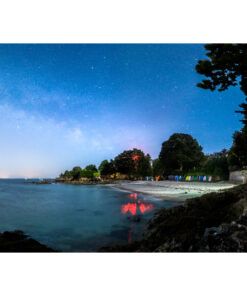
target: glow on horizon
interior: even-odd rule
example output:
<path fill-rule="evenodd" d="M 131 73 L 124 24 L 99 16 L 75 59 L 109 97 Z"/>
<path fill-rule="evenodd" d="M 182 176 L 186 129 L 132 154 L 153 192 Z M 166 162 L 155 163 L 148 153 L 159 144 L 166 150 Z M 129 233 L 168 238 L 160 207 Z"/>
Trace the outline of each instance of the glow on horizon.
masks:
<path fill-rule="evenodd" d="M 73 122 L 58 122 L 53 119 L 46 118 L 41 116 L 34 116 L 25 111 L 16 109 L 11 105 L 0 105 L 0 131 L 3 137 L 8 138 L 8 142 L 3 143 L 0 148 L 0 152 L 3 158 L 1 165 L 0 178 L 31 178 L 56 177 L 63 171 L 78 165 L 83 167 L 91 163 L 99 165 L 102 160 L 113 158 L 123 150 L 136 148 L 141 149 L 146 153 L 150 152 L 143 147 L 149 145 L 146 141 L 147 130 L 143 131 L 128 126 L 114 127 L 102 130 L 100 134 L 98 131 L 93 132 L 94 126 L 91 125 L 91 130 L 88 126 Z M 143 145 L 138 145 L 137 136 L 138 138 Z"/>

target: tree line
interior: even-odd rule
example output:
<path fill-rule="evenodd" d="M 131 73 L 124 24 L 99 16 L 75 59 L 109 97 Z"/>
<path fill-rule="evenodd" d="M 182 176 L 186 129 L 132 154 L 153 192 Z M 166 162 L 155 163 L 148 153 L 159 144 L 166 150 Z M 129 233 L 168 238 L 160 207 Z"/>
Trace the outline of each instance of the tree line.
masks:
<path fill-rule="evenodd" d="M 145 176 L 160 176 L 161 178 L 165 178 L 170 175 L 194 175 L 194 176 L 203 174 L 208 175 L 218 176 L 222 179 L 228 179 L 229 173 L 229 151 L 224 149 L 220 152 L 206 155 L 203 153 L 202 148 L 198 143 L 198 141 L 189 134 L 175 133 L 167 140 L 162 143 L 161 150 L 158 158 L 152 161 L 150 155 L 138 149 L 126 150 L 119 154 L 114 159 L 108 160 L 104 159 L 98 167 L 92 164 L 87 166 L 83 169 L 78 166 L 74 167 L 71 171 L 66 171 L 59 176 L 62 178 L 67 178 L 75 180 L 82 178 L 91 178 L 104 177 L 115 178 L 117 173 L 125 175 L 129 179 L 138 179 Z"/>
<path fill-rule="evenodd" d="M 82 178 L 96 178 L 99 176 L 109 176 L 114 175 L 117 173 L 123 174 L 128 176 L 128 178 L 146 176 L 151 176 L 152 174 L 151 158 L 149 154 L 146 154 L 142 151 L 138 149 L 133 149 L 131 150 L 126 150 L 121 153 L 114 158 L 109 161 L 105 160 L 102 161 L 98 168 L 92 164 L 87 166 L 83 169 L 78 166 L 74 167 L 71 171 L 66 170 L 64 173 L 60 174 L 60 178 L 69 178 L 75 180 Z"/>

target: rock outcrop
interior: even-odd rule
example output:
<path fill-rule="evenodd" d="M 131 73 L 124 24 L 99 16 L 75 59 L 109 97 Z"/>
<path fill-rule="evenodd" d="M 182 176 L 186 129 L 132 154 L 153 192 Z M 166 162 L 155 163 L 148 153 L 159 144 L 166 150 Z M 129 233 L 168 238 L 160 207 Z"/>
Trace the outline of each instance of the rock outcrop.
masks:
<path fill-rule="evenodd" d="M 54 250 L 46 246 L 41 244 L 37 241 L 31 238 L 30 238 L 21 231 L 17 230 L 12 232 L 7 231 L 3 233 L 0 233 L 0 252 L 55 252 Z"/>
<path fill-rule="evenodd" d="M 97 179 L 81 178 L 79 180 L 67 179 L 62 178 L 58 178 L 54 180 L 54 183 L 74 184 L 75 185 L 102 185 L 109 184 L 113 184 L 116 182 L 113 180 L 104 179 L 106 180 Z"/>

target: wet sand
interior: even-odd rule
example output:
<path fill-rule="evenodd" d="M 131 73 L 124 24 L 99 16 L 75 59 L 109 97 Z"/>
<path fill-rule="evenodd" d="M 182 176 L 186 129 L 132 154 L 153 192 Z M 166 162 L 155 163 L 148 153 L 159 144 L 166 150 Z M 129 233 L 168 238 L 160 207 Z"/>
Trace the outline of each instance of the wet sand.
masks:
<path fill-rule="evenodd" d="M 228 182 L 207 183 L 199 182 L 190 182 L 168 181 L 161 181 L 157 182 L 147 181 L 133 181 L 131 182 L 121 182 L 110 186 L 123 190 L 133 192 L 153 195 L 162 199 L 167 200 L 179 201 L 183 201 L 189 198 L 200 196 L 207 193 L 220 191 L 232 188 L 237 185 L 235 185 Z"/>

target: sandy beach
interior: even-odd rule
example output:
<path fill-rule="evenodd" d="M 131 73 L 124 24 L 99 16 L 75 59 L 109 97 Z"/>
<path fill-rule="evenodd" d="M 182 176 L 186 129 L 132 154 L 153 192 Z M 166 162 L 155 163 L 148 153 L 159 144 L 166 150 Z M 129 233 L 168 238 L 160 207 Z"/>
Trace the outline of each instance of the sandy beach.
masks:
<path fill-rule="evenodd" d="M 119 189 L 128 191 L 133 192 L 153 195 L 160 198 L 166 200 L 183 201 L 189 198 L 200 196 L 207 193 L 220 191 L 232 188 L 237 185 L 226 182 L 209 183 L 195 182 L 189 182 L 161 181 L 157 182 L 147 181 L 133 181 L 131 182 L 121 182 L 117 184 L 111 185 L 112 186 Z"/>

